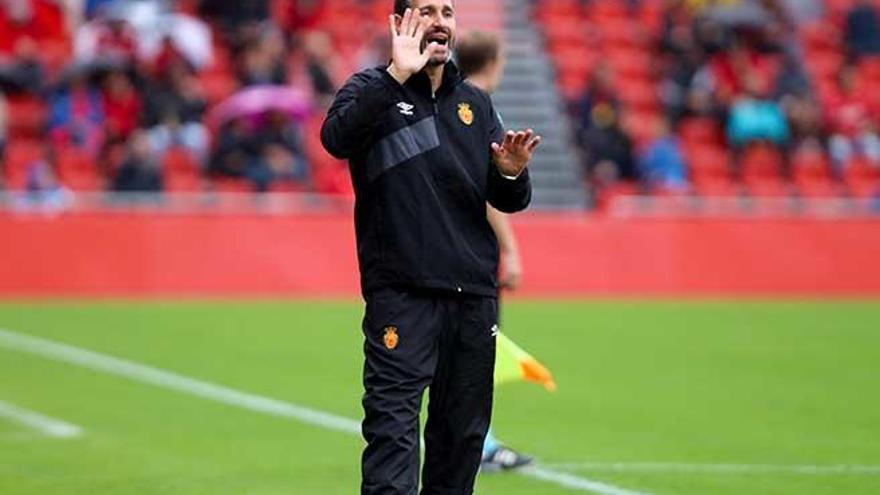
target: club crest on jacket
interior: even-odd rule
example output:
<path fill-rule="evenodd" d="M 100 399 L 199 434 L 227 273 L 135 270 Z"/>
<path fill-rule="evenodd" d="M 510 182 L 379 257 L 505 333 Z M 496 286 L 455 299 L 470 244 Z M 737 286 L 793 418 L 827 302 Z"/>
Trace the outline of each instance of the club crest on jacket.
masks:
<path fill-rule="evenodd" d="M 458 115 L 460 119 L 464 124 L 468 126 L 472 125 L 474 118 L 474 114 L 469 103 L 458 103 Z"/>
<path fill-rule="evenodd" d="M 385 346 L 388 350 L 392 350 L 396 348 L 398 344 L 399 339 L 397 331 L 397 327 L 393 326 L 389 326 L 384 329 L 383 341 Z"/>

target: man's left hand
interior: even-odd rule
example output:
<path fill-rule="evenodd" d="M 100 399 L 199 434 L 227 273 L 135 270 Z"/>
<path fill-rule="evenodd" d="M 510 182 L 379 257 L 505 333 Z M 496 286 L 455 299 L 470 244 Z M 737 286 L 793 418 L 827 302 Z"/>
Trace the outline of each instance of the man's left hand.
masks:
<path fill-rule="evenodd" d="M 518 177 L 527 166 L 534 151 L 541 141 L 541 137 L 534 134 L 532 128 L 522 132 L 507 131 L 504 140 L 501 144 L 496 143 L 492 143 L 492 149 L 494 162 L 501 174 L 510 177 Z"/>

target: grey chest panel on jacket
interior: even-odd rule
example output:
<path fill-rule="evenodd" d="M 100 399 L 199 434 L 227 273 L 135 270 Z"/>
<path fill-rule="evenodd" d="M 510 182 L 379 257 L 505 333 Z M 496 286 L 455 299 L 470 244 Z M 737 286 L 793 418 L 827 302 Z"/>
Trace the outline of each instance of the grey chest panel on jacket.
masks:
<path fill-rule="evenodd" d="M 437 148 L 441 145 L 434 116 L 430 116 L 411 124 L 403 127 L 379 140 L 373 147 L 368 158 L 369 168 L 367 174 L 367 182 L 372 182 L 382 174 L 399 165 L 415 157 Z"/>

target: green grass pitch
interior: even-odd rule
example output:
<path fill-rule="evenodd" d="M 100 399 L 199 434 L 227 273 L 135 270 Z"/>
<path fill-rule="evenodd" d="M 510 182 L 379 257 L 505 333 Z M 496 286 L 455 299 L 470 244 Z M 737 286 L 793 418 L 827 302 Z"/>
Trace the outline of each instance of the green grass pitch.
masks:
<path fill-rule="evenodd" d="M 652 495 L 867 495 L 880 493 L 880 305 L 875 302 L 512 302 L 503 307 L 502 329 L 553 371 L 560 389 L 553 395 L 532 384 L 510 384 L 498 389 L 494 427 L 503 442 L 537 456 L 542 465 L 586 479 Z M 350 495 L 357 492 L 361 440 L 356 436 L 251 411 L 0 346 L 0 400 L 83 428 L 82 437 L 54 439 L 8 418 L 0 417 L 0 493 L 5 495 L 132 494 L 192 495 L 199 494 L 291 494 Z M 0 303 L 0 328 L 84 348 L 218 384 L 355 419 L 360 418 L 361 304 L 354 302 L 283 302 L 67 303 Z M 480 475 L 478 495 L 526 495 L 582 493 L 522 475 Z M 765 466 L 744 471 L 724 469 L 720 464 Z M 661 463 L 647 470 L 634 463 Z"/>

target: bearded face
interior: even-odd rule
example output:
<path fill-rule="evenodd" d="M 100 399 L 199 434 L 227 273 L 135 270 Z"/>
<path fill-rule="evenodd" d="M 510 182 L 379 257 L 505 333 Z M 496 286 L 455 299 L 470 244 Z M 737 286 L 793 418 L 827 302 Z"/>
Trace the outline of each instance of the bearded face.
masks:
<path fill-rule="evenodd" d="M 420 20 L 426 29 L 421 44 L 424 51 L 430 42 L 436 43 L 439 47 L 429 61 L 428 65 L 433 66 L 444 65 L 451 57 L 453 45 L 454 47 L 456 24 L 455 13 L 452 0 L 413 0 L 412 5 L 419 15 Z"/>

